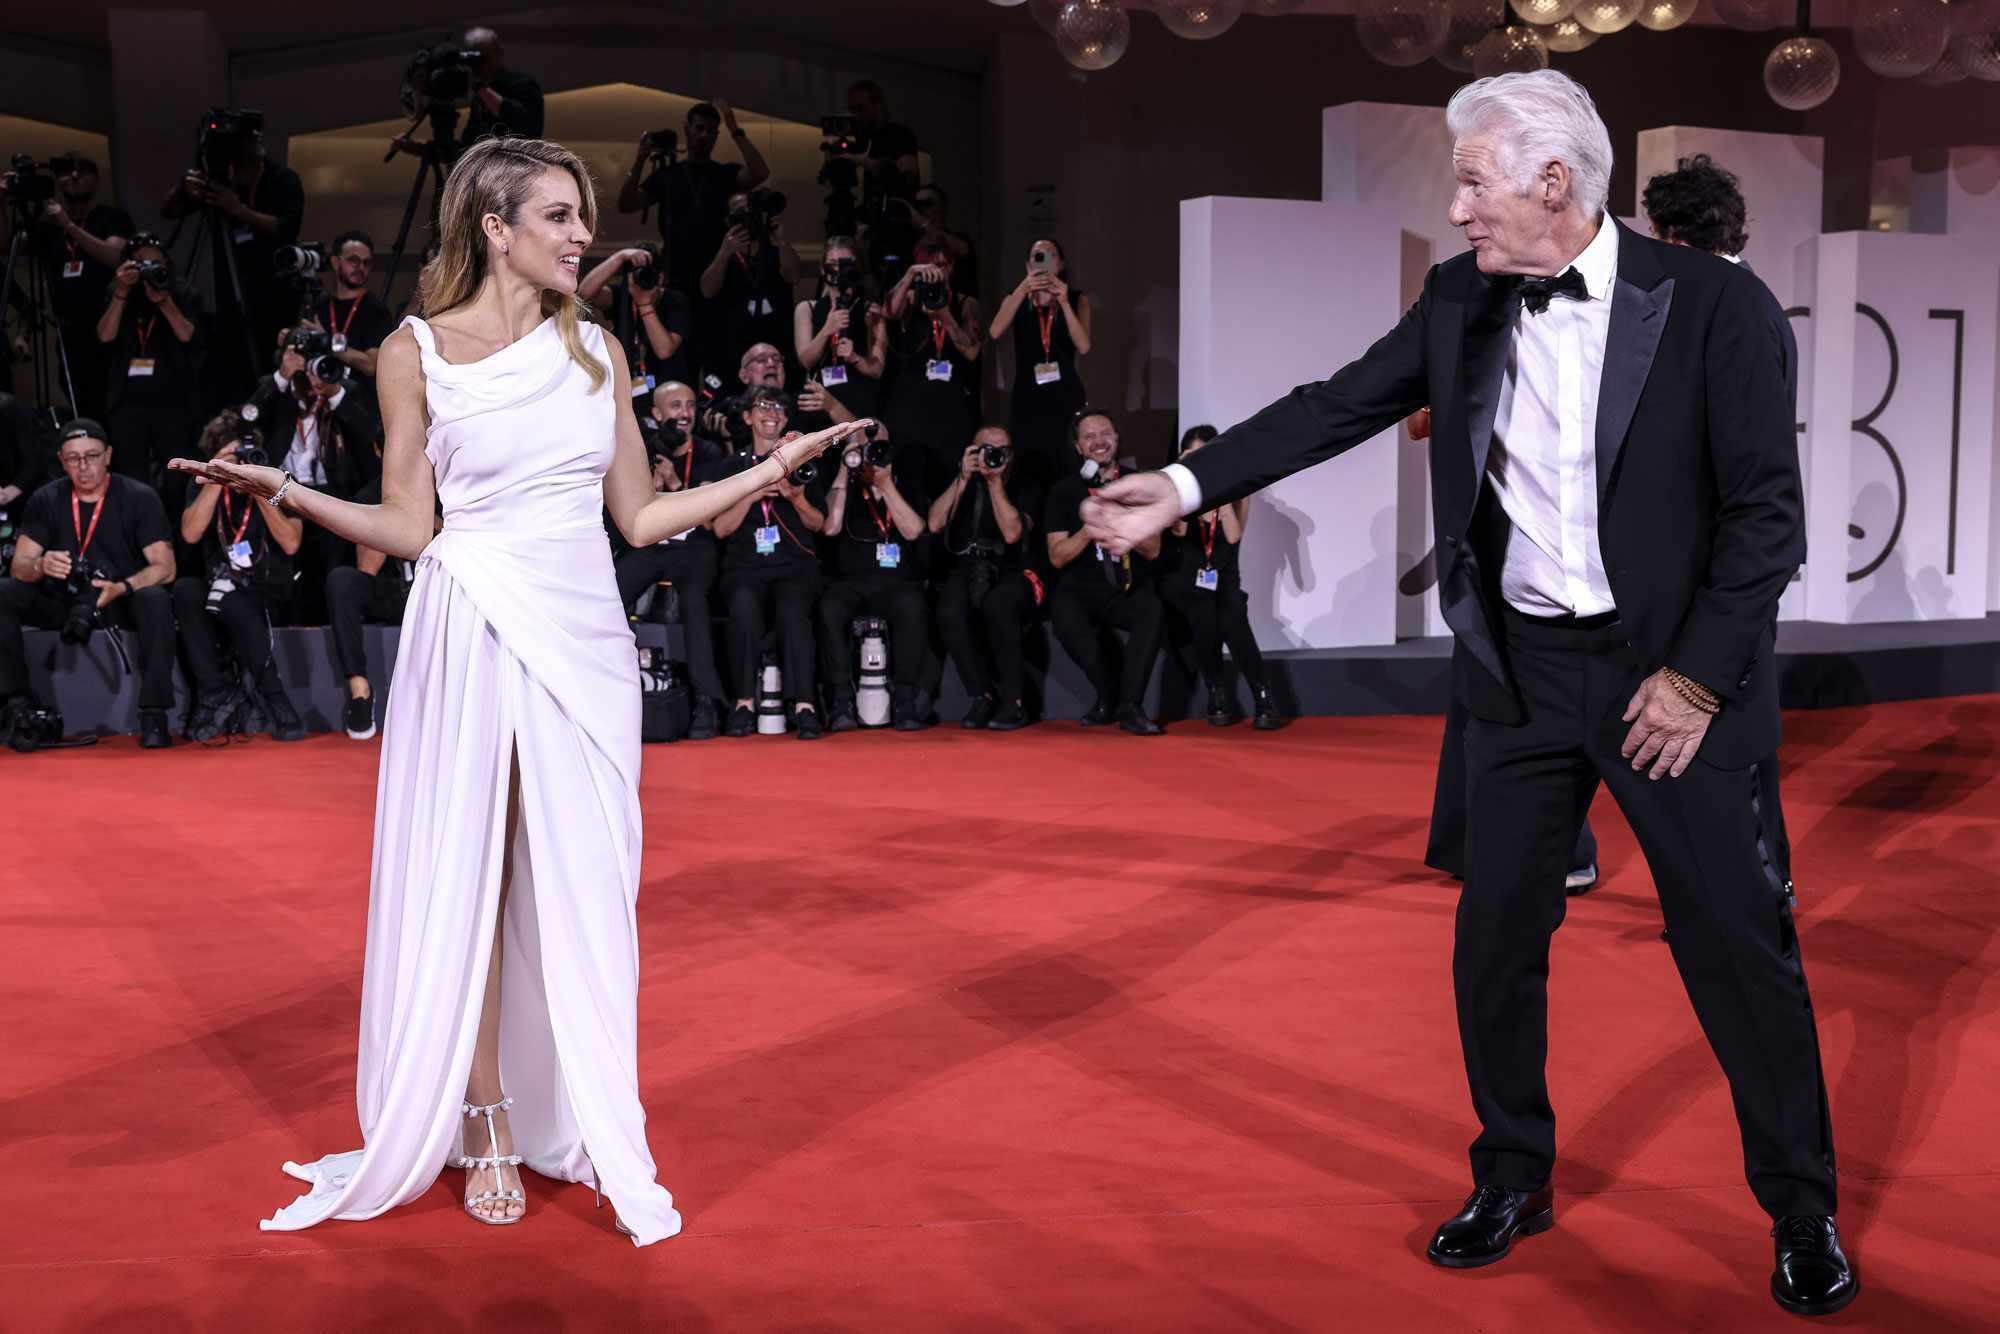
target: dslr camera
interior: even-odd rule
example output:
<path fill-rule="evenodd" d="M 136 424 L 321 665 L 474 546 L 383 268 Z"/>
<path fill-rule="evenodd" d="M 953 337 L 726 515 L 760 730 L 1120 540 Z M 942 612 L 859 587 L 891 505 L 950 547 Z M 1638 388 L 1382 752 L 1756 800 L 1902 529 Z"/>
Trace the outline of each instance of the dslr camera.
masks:
<path fill-rule="evenodd" d="M 266 466 L 269 462 L 269 456 L 263 448 L 261 435 L 250 419 L 246 418 L 241 409 L 227 409 L 221 414 L 225 420 L 225 432 L 238 443 L 234 461 L 249 466 Z"/>
<path fill-rule="evenodd" d="M 274 271 L 279 276 L 310 278 L 326 270 L 332 261 L 324 243 L 304 242 L 299 244 L 279 247 L 274 253 Z"/>
<path fill-rule="evenodd" d="M 97 623 L 97 599 L 100 593 L 91 580 L 111 578 L 100 567 L 74 562 L 63 584 L 62 595 L 66 605 L 59 633 L 60 642 L 81 646 L 88 642 Z"/>
<path fill-rule="evenodd" d="M 865 303 L 864 277 L 858 260 L 850 256 L 831 261 L 827 268 L 826 278 L 832 309 L 852 312 L 862 308 Z"/>
<path fill-rule="evenodd" d="M 929 312 L 943 310 L 950 302 L 950 286 L 948 281 L 920 278 L 912 284 L 912 290 L 920 309 Z"/>
<path fill-rule="evenodd" d="M 10 202 L 19 206 L 36 206 L 55 199 L 56 176 L 61 174 L 56 165 L 65 159 L 53 159 L 45 164 L 38 164 L 31 154 L 16 154 L 10 158 L 8 171 L 0 178 Z"/>
<path fill-rule="evenodd" d="M 865 443 L 861 445 L 849 445 L 844 452 L 843 463 L 851 471 L 856 471 L 865 466 L 880 469 L 888 466 L 893 456 L 892 443 L 888 440 L 880 438 L 876 427 L 872 424 L 865 429 Z"/>
<path fill-rule="evenodd" d="M 983 466 L 989 470 L 997 472 L 1006 468 L 1011 460 L 1013 450 L 1011 445 L 998 445 L 989 443 L 982 446 L 980 458 Z"/>
<path fill-rule="evenodd" d="M 643 136 L 650 156 L 656 167 L 670 165 L 678 156 L 678 135 L 676 129 L 664 128 L 645 132 Z"/>
<path fill-rule="evenodd" d="M 452 110 L 470 106 L 474 89 L 474 70 L 484 58 L 484 51 L 453 42 L 417 50 L 403 73 L 400 98 L 405 115 L 415 118 L 441 110 Z"/>
<path fill-rule="evenodd" d="M 338 360 L 334 353 L 345 348 L 345 339 L 339 339 L 339 347 L 335 348 L 337 336 L 322 329 L 298 327 L 288 331 L 285 342 L 286 347 L 298 353 L 306 361 L 306 369 L 316 378 L 327 383 L 338 383 L 344 381 L 349 373 L 346 365 Z"/>
<path fill-rule="evenodd" d="M 773 223 L 786 211 L 787 199 L 782 192 L 766 188 L 759 188 L 749 192 L 745 206 L 731 209 L 727 216 L 728 226 L 744 228 L 755 241 L 770 241 Z"/>
<path fill-rule="evenodd" d="M 264 126 L 263 112 L 255 110 L 213 107 L 204 119 L 197 135 L 196 164 L 198 170 L 210 179 L 227 179 L 244 154 L 244 148 Z"/>
<path fill-rule="evenodd" d="M 652 292 L 659 288 L 662 278 L 657 247 L 648 245 L 640 248 L 645 250 L 648 256 L 646 262 L 631 269 L 628 280 L 631 287 L 637 291 Z"/>

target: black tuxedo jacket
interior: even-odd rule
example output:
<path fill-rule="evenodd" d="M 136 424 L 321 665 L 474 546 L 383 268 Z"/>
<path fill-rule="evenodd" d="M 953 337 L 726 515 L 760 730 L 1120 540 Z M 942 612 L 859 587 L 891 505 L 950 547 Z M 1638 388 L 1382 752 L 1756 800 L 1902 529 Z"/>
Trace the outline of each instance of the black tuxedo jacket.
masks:
<path fill-rule="evenodd" d="M 1628 644 L 1646 672 L 1671 665 L 1724 700 L 1699 753 L 1710 764 L 1734 769 L 1774 751 L 1779 729 L 1773 643 L 1777 601 L 1806 552 L 1790 383 L 1796 376 L 1786 318 L 1760 279 L 1713 255 L 1644 238 L 1619 225 L 1618 266 L 1595 425 L 1600 547 Z M 1348 450 L 1426 404 L 1433 409 L 1430 461 L 1442 613 L 1455 632 L 1454 686 L 1473 715 L 1505 725 L 1521 721 L 1523 708 L 1506 661 L 1498 581 L 1509 525 L 1483 485 L 1511 329 L 1519 314 L 1518 279 L 1483 275 L 1468 252 L 1431 268 L 1418 301 L 1392 331 L 1326 381 L 1299 387 L 1186 460 L 1209 506 L 1234 500 Z"/>
<path fill-rule="evenodd" d="M 352 382 L 331 415 L 332 441 L 323 444 L 322 452 L 328 480 L 327 489 L 337 497 L 351 499 L 380 474 L 380 461 L 375 449 L 382 437 L 382 426 L 365 393 L 359 393 Z M 251 401 L 259 409 L 256 424 L 264 436 L 266 451 L 274 465 L 282 467 L 292 445 L 301 409 L 297 398 L 289 391 L 281 391 L 269 376 L 263 376 Z"/>

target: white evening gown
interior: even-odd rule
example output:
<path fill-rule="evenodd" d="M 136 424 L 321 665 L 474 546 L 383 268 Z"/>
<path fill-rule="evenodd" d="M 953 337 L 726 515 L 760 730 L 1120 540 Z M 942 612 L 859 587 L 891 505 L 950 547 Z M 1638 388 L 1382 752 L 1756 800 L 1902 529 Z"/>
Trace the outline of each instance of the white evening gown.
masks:
<path fill-rule="evenodd" d="M 553 318 L 492 356 L 463 366 L 444 363 L 424 322 L 408 319 L 421 350 L 430 420 L 426 447 L 445 512 L 444 529 L 422 554 L 406 609 L 383 729 L 360 1025 L 357 1100 L 363 1148 L 283 1168 L 313 1187 L 260 1225 L 274 1231 L 373 1217 L 425 1193 L 463 1142 L 461 1106 L 473 1053 L 501 883 L 511 759 L 518 754 L 520 814 L 503 946 L 501 1064 L 515 1147 L 529 1169 L 559 1181 L 598 1182 L 640 1246 L 675 1235 L 681 1224 L 647 1147 L 637 1074 L 640 692 L 633 638 L 617 594 L 602 519 L 602 481 L 614 454 L 614 387 L 592 393 L 586 372 L 567 354 Z M 586 324 L 584 342 L 608 366 L 601 329 Z"/>

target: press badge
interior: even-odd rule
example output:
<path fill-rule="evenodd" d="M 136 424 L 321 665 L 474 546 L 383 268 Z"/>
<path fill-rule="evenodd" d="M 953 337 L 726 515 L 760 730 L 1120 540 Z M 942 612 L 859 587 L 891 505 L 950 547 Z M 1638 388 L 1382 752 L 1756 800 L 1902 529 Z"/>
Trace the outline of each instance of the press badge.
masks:
<path fill-rule="evenodd" d="M 239 245 L 250 243 L 254 238 L 254 232 L 248 227 L 242 227 L 235 230 L 233 234 L 233 241 Z"/>
<path fill-rule="evenodd" d="M 237 541 L 227 548 L 227 557 L 230 564 L 234 569 L 245 570 L 250 569 L 252 562 L 251 545 L 246 541 Z"/>
<path fill-rule="evenodd" d="M 953 366 L 949 360 L 931 360 L 926 362 L 926 375 L 928 381 L 949 382 L 952 378 Z"/>
<path fill-rule="evenodd" d="M 825 386 L 838 386 L 846 384 L 848 380 L 848 371 L 844 365 L 827 365 L 823 370 L 821 376 L 821 383 Z"/>
<path fill-rule="evenodd" d="M 776 525 L 757 527 L 754 532 L 757 555 L 774 554 L 778 548 L 779 530 Z"/>
<path fill-rule="evenodd" d="M 1200 590 L 1214 592 L 1219 590 L 1219 571 L 1212 567 L 1205 567 L 1197 570 L 1195 587 Z"/>
<path fill-rule="evenodd" d="M 128 378 L 151 377 L 155 372 L 156 360 L 149 357 L 135 357 L 130 360 L 128 367 Z"/>
<path fill-rule="evenodd" d="M 83 276 L 84 264 L 81 260 L 72 260 L 64 263 L 62 270 L 62 277 L 66 279 L 79 278 Z"/>
<path fill-rule="evenodd" d="M 1034 365 L 1034 375 L 1035 381 L 1039 386 L 1054 383 L 1060 380 L 1061 374 L 1059 364 L 1052 362 L 1045 362 Z"/>
<path fill-rule="evenodd" d="M 883 569 L 897 569 L 900 564 L 900 545 L 892 542 L 877 543 L 877 554 L 878 566 Z"/>

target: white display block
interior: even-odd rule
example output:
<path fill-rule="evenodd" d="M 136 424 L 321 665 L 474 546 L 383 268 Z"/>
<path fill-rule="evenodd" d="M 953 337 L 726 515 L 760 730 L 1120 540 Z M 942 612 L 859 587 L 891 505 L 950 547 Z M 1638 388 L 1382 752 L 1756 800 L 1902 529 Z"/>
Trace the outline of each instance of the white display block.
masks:
<path fill-rule="evenodd" d="M 1910 206 L 1912 231 L 1937 232 L 1964 238 L 2000 236 L 2000 146 L 1960 146 L 1945 150 L 1941 163 L 1925 158 L 1922 166 L 1910 165 Z"/>
<path fill-rule="evenodd" d="M 1634 213 L 1644 219 L 1643 192 L 1652 176 L 1674 170 L 1679 159 L 1703 153 L 1737 177 L 1747 206 L 1749 242 L 1743 254 L 1786 308 L 1804 303 L 1793 287 L 1797 246 L 1820 235 L 1823 215 L 1824 149 L 1819 137 L 1677 126 L 1642 131 L 1637 137 Z"/>
<path fill-rule="evenodd" d="M 1946 236 L 1858 232 L 1823 235 L 1809 246 L 1797 272 L 1811 281 L 1812 387 L 1805 411 L 1809 460 L 1807 606 L 1811 619 L 1847 623 L 1982 617 L 1991 601 L 1996 319 L 2000 319 L 2000 255 L 1988 241 Z"/>
<path fill-rule="evenodd" d="M 1205 421 L 1226 429 L 1299 385 L 1324 379 L 1393 327 L 1405 307 L 1400 294 L 1402 231 L 1390 210 L 1282 200 L 1202 198 L 1180 204 L 1180 407 L 1182 428 Z M 1390 644 L 1396 637 L 1398 459 L 1388 431 L 1335 459 L 1270 487 L 1253 499 L 1241 557 L 1243 582 L 1258 643 L 1269 650 Z"/>

